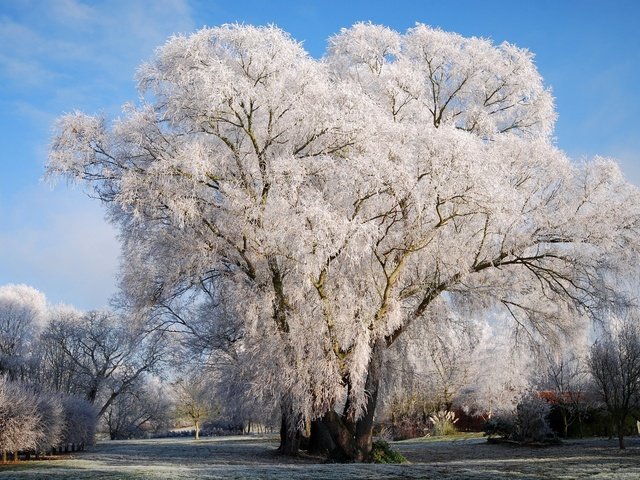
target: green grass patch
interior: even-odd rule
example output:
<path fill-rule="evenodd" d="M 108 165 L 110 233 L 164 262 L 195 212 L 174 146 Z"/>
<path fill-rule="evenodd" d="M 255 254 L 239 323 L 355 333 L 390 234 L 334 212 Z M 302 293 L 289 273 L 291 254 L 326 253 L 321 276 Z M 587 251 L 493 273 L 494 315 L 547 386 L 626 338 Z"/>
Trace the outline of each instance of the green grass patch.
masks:
<path fill-rule="evenodd" d="M 371 453 L 371 459 L 372 463 L 387 464 L 392 464 L 407 463 L 407 459 L 401 454 L 391 449 L 390 445 L 385 440 L 379 440 L 375 442 L 374 441 Z"/>

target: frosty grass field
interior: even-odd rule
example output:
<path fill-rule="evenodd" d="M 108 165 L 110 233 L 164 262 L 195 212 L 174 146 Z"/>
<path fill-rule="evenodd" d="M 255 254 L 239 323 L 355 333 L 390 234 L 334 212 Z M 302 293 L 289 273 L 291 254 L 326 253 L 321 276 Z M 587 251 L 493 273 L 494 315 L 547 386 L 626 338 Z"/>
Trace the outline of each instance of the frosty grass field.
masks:
<path fill-rule="evenodd" d="M 275 436 L 209 437 L 198 441 L 190 439 L 173 439 L 101 442 L 87 451 L 50 460 L 26 462 L 16 465 L 0 466 L 0 479 L 127 479 L 258 478 L 262 479 L 293 478 L 311 479 L 322 478 L 390 479 L 395 478 L 474 479 L 536 479 L 541 478 L 564 479 L 636 479 L 640 478 L 640 437 L 629 438 L 626 452 L 616 449 L 616 441 L 604 439 L 572 440 L 561 446 L 537 448 L 490 445 L 482 438 L 455 440 L 416 440 L 393 443 L 393 447 L 407 457 L 410 463 L 401 465 L 349 464 L 327 464 L 316 458 L 308 457 L 288 459 L 275 455 L 277 440 Z"/>

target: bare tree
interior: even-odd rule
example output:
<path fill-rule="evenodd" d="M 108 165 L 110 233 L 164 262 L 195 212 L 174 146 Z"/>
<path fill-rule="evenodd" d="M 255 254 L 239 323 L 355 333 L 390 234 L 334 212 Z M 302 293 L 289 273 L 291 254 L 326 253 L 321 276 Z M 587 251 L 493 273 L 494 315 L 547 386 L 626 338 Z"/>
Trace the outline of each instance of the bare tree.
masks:
<path fill-rule="evenodd" d="M 574 422 L 578 422 L 581 436 L 582 434 L 582 422 L 586 414 L 588 381 L 589 372 L 584 360 L 576 352 L 571 352 L 555 355 L 548 351 L 545 356 L 546 366 L 542 373 L 542 378 L 538 385 L 541 389 L 549 391 L 552 397 L 548 399 L 556 408 L 562 419 L 562 436 L 567 437 L 569 428 Z"/>
<path fill-rule="evenodd" d="M 178 418 L 188 419 L 194 427 L 196 440 L 200 439 L 200 433 L 203 422 L 207 420 L 212 420 L 215 416 L 219 414 L 220 409 L 213 397 L 213 391 L 212 384 L 206 377 L 204 372 L 195 370 L 185 375 L 179 380 L 173 384 L 174 391 L 175 413 Z"/>
<path fill-rule="evenodd" d="M 84 395 L 87 400 L 98 408 L 101 417 L 119 395 L 133 387 L 143 374 L 153 371 L 161 362 L 165 353 L 165 345 L 162 331 L 149 331 L 131 324 L 123 317 L 111 312 L 92 311 L 78 317 L 70 317 L 51 324 L 43 336 L 48 363 L 45 367 L 51 368 L 51 376 L 54 381 L 53 387 L 62 387 L 63 391 Z"/>
<path fill-rule="evenodd" d="M 74 340 L 75 325 L 81 323 L 82 312 L 68 306 L 58 306 L 48 310 L 46 324 L 39 336 L 33 354 L 36 360 L 31 376 L 31 380 L 49 390 L 69 394 L 83 395 L 86 385 L 81 381 L 78 363 L 74 360 L 81 357 L 81 345 Z"/>
<path fill-rule="evenodd" d="M 105 412 L 102 419 L 104 428 L 112 440 L 143 437 L 146 433 L 153 433 L 169 426 L 171 403 L 164 387 L 148 379 L 140 380 L 129 390 L 120 394 Z"/>
<path fill-rule="evenodd" d="M 605 405 L 617 432 L 620 449 L 624 449 L 624 433 L 625 423 L 640 393 L 640 326 L 635 317 L 617 321 L 610 333 L 606 334 L 592 346 L 588 362 L 591 374 L 595 382 L 601 399 Z"/>

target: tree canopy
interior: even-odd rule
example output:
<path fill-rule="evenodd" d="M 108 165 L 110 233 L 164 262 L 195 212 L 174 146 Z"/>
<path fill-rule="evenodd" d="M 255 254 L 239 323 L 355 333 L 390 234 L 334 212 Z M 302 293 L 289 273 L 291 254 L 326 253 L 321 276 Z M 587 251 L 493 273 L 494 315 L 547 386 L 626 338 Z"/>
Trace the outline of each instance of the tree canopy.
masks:
<path fill-rule="evenodd" d="M 169 308 L 183 296 L 214 283 L 226 315 L 241 320 L 246 343 L 240 355 L 262 375 L 254 393 L 287 406 L 293 425 L 322 416 L 343 404 L 343 422 L 356 424 L 373 413 L 382 364 L 379 357 L 413 323 L 439 317 L 437 311 L 473 307 L 507 312 L 529 335 L 549 337 L 572 330 L 576 318 L 596 309 L 610 296 L 611 273 L 638 252 L 638 190 L 624 180 L 615 162 L 600 157 L 578 166 L 553 144 L 554 105 L 528 51 L 506 43 L 497 46 L 482 38 L 467 38 L 419 24 L 402 34 L 379 25 L 357 24 L 330 38 L 326 56 L 314 60 L 287 34 L 278 28 L 231 25 L 203 29 L 191 35 L 172 37 L 137 74 L 143 102 L 125 107 L 123 117 L 114 122 L 77 112 L 60 117 L 49 155 L 48 171 L 87 183 L 108 208 L 111 221 L 120 228 L 123 247 L 123 290 L 133 308 Z M 207 299 L 211 318 L 221 310 Z M 370 439 L 356 448 L 366 453 L 370 446 Z"/>

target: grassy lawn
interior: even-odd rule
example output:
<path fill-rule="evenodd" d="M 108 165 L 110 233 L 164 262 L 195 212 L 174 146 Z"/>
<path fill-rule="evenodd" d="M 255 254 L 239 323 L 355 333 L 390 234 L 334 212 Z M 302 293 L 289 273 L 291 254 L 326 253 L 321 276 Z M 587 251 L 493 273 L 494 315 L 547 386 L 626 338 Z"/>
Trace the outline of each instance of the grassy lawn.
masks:
<path fill-rule="evenodd" d="M 171 439 L 101 442 L 85 452 L 48 460 L 25 462 L 15 465 L 0 466 L 0 479 L 195 479 L 229 479 L 254 478 L 269 479 L 292 478 L 416 479 L 421 478 L 446 479 L 481 479 L 492 480 L 549 478 L 554 479 L 640 479 L 640 438 L 628 438 L 628 449 L 622 452 L 617 449 L 615 440 L 597 439 L 570 441 L 561 446 L 536 448 L 490 445 L 477 435 L 462 434 L 457 436 L 437 438 L 431 437 L 391 443 L 393 447 L 409 459 L 410 464 L 396 465 L 325 464 L 308 457 L 293 459 L 283 458 L 276 455 L 277 440 L 275 436 L 256 436 L 208 438 L 197 441 L 189 439 Z"/>

